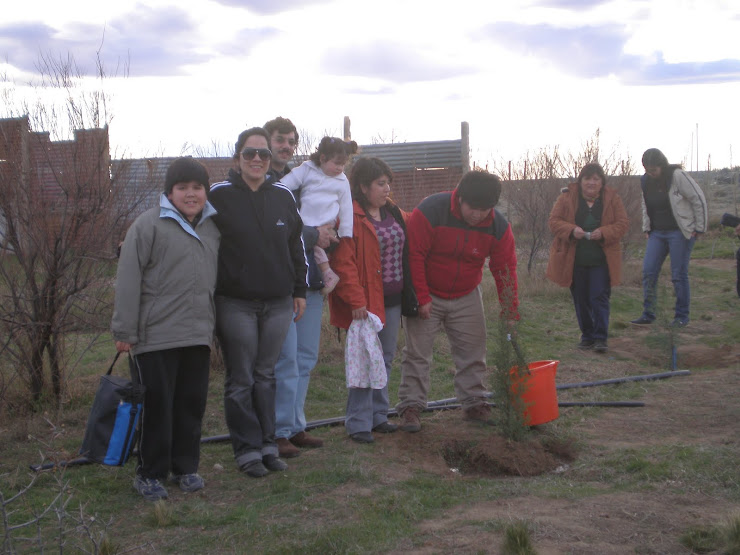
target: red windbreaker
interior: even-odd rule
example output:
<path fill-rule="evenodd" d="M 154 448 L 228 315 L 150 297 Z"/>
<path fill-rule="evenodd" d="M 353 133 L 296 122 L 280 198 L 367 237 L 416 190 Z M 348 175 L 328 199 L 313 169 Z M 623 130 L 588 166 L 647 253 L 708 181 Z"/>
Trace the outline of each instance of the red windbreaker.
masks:
<path fill-rule="evenodd" d="M 490 216 L 473 228 L 463 220 L 456 191 L 435 194 L 424 199 L 412 213 L 407 223 L 412 278 L 420 306 L 431 301 L 430 293 L 441 298 L 450 299 L 458 298 L 468 294 L 481 283 L 484 261 L 489 257 L 489 268 L 496 282 L 500 303 L 510 317 L 517 317 L 518 306 L 515 241 L 509 224 L 500 212 L 493 210 Z"/>

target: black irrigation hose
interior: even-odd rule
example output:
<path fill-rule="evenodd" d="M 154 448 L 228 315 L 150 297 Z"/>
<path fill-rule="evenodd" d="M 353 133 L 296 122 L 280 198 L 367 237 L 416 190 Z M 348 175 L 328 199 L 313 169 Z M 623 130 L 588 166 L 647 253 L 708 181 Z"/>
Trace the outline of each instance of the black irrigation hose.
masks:
<path fill-rule="evenodd" d="M 681 370 L 654 374 L 624 377 L 597 381 L 568 384 L 563 384 L 556 386 L 556 390 L 591 387 L 637 381 L 643 381 L 657 379 L 662 379 L 690 374 L 690 370 Z M 615 401 L 613 402 L 559 402 L 557 406 L 564 407 L 641 407 L 645 404 L 641 402 Z M 36 472 L 61 467 L 75 466 L 87 464 L 94 462 L 84 457 L 80 457 L 67 461 L 61 461 L 57 463 L 46 463 L 39 465 L 30 465 L 31 470 Z M 459 404 L 454 404 L 455 398 L 451 398 L 428 402 L 426 411 L 441 410 L 448 410 L 461 407 Z M 344 423 L 346 417 L 342 416 L 309 422 L 306 425 L 306 430 L 311 430 L 319 427 L 340 425 Z M 222 442 L 230 440 L 230 434 L 212 436 L 201 439 L 201 444 Z M 397 416 L 397 411 L 393 409 L 388 411 L 388 416 Z M 487 397 L 492 396 L 488 392 Z M 488 404 L 495 407 L 493 403 Z"/>
<path fill-rule="evenodd" d="M 588 382 L 556 385 L 556 390 L 561 390 L 609 385 L 637 381 L 645 381 L 659 379 L 663 379 L 691 374 L 690 370 L 680 370 L 678 371 L 673 371 L 653 374 L 632 376 Z M 429 402 L 427 406 L 432 407 L 438 405 L 451 403 L 456 401 L 456 398 L 450 398 Z M 485 397 L 492 397 L 492 393 L 487 393 Z"/>
<path fill-rule="evenodd" d="M 605 402 L 559 402 L 558 407 L 645 407 L 645 402 L 621 401 Z M 307 431 L 322 427 L 330 427 L 344 424 L 345 420 L 345 416 L 341 416 L 307 422 L 306 427 Z M 430 412 L 438 410 L 449 410 L 461 408 L 459 403 L 447 402 L 450 401 L 456 401 L 456 399 L 429 402 L 423 412 Z M 230 440 L 229 434 L 225 434 L 201 439 L 201 443 L 214 443 Z M 388 411 L 387 416 L 398 416 L 397 411 L 393 409 Z M 488 403 L 489 406 L 496 407 L 496 403 Z"/>
<path fill-rule="evenodd" d="M 633 376 L 588 382 L 569 384 L 563 384 L 555 387 L 559 390 L 589 387 L 623 383 L 628 382 L 645 381 L 657 379 L 662 379 L 691 374 L 690 370 L 680 370 L 678 371 L 673 371 L 647 375 Z"/>

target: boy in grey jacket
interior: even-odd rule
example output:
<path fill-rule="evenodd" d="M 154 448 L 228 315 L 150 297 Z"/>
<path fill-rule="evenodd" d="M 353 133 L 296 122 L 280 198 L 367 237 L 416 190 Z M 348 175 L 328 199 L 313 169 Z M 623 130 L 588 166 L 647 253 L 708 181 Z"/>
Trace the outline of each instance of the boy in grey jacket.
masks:
<path fill-rule="evenodd" d="M 121 251 L 117 274 L 114 312 L 111 327 L 117 350 L 132 352 L 141 382 L 146 387 L 139 457 L 134 487 L 147 500 L 154 501 L 168 497 L 163 483 L 171 472 L 173 482 L 188 493 L 204 487 L 204 481 L 197 473 L 199 462 L 201 424 L 206 404 L 210 357 L 215 321 L 214 295 L 220 234 L 212 219 L 216 212 L 207 199 L 209 179 L 206 169 L 191 156 L 175 159 L 168 169 L 159 206 L 140 215 L 128 230 Z"/>

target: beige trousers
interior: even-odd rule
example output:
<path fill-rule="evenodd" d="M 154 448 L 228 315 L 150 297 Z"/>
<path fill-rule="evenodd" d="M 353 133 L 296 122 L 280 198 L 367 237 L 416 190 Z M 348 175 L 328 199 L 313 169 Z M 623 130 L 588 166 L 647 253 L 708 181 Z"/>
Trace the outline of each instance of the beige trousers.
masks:
<path fill-rule="evenodd" d="M 481 288 L 480 285 L 465 297 L 453 299 L 443 299 L 432 295 L 432 306 L 431 317 L 425 320 L 417 317 L 403 318 L 406 340 L 406 345 L 403 351 L 401 369 L 401 382 L 399 388 L 399 402 L 396 408 L 401 414 L 406 408 L 413 407 L 419 410 L 426 408 L 428 391 L 430 384 L 430 373 L 435 335 L 443 327 L 448 338 L 455 367 L 454 385 L 457 398 L 465 410 L 485 401 L 486 388 L 483 383 L 486 370 L 486 331 Z"/>

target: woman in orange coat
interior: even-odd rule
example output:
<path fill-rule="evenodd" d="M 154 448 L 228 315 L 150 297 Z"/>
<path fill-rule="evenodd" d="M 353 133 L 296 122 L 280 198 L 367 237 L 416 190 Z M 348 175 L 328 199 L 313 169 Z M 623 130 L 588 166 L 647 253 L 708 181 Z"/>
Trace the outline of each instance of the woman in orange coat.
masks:
<path fill-rule="evenodd" d="M 378 334 L 382 348 L 386 372 L 389 377 L 396 347 L 402 312 L 407 316 L 416 315 L 418 307 L 410 276 L 405 220 L 408 215 L 399 209 L 388 197 L 393 176 L 390 167 L 379 158 L 360 158 L 355 163 L 349 176 L 353 201 L 353 237 L 342 238 L 330 258 L 331 266 L 341 280 L 329 297 L 331 324 L 347 330 L 353 320 L 366 319 L 371 312 L 379 317 L 384 326 Z M 387 384 L 384 389 L 350 388 L 348 392 L 345 426 L 352 440 L 368 444 L 374 441 L 372 431 L 383 433 L 396 432 L 397 426 L 387 421 L 389 403 Z"/>
<path fill-rule="evenodd" d="M 571 184 L 559 197 L 550 213 L 549 226 L 554 236 L 550 251 L 547 277 L 558 285 L 570 287 L 581 334 L 581 340 L 577 347 L 603 353 L 608 351 L 607 343 L 611 288 L 621 281 L 621 240 L 628 230 L 629 221 L 621 199 L 615 190 L 606 186 L 606 177 L 600 164 L 590 163 L 583 167 L 576 183 Z"/>

